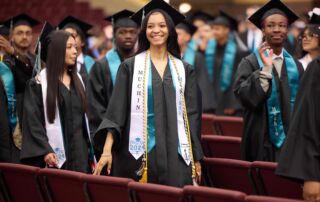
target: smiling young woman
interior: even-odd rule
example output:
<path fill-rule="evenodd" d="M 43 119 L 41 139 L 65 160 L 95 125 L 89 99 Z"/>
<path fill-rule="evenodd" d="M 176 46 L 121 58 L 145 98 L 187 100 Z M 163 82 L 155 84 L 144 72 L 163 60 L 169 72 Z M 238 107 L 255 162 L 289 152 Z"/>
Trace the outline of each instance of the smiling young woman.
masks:
<path fill-rule="evenodd" d="M 139 36 L 139 47 L 137 55 L 124 61 L 119 69 L 113 94 L 111 98 L 106 117 L 101 124 L 94 137 L 94 143 L 103 153 L 94 174 L 100 174 L 103 167 L 107 165 L 107 170 L 114 176 L 127 177 L 138 181 L 155 183 L 181 187 L 187 184 L 191 184 L 196 181 L 200 181 L 201 171 L 200 161 L 203 156 L 200 142 L 201 102 L 194 71 L 190 65 L 181 61 L 175 25 L 183 20 L 184 16 L 162 0 L 153 0 L 131 17 L 142 26 Z"/>

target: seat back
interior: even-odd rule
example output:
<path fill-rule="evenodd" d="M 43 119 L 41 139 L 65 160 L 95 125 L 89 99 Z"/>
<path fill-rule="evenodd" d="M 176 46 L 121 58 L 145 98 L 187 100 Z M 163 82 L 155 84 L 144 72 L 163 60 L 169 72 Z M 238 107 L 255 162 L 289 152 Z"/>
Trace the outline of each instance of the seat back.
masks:
<path fill-rule="evenodd" d="M 111 202 L 115 201 L 120 202 L 130 202 L 129 197 L 130 199 L 128 187 L 128 183 L 133 181 L 133 180 L 125 178 L 112 177 L 106 176 L 102 176 L 84 175 L 82 178 L 83 182 L 87 184 L 87 188 L 89 197 L 90 197 L 91 201 L 98 202 L 105 202 L 109 201 Z"/>
<path fill-rule="evenodd" d="M 152 184 L 148 184 L 136 182 L 131 182 L 127 185 L 132 192 L 134 199 L 138 202 L 181 202 L 183 199 L 183 189 L 179 188 L 161 185 Z"/>
<path fill-rule="evenodd" d="M 289 198 L 302 199 L 302 190 L 300 184 L 297 182 L 292 181 L 282 177 L 275 175 L 275 171 L 277 166 L 277 163 L 272 162 L 268 162 L 256 161 L 252 163 L 252 168 L 253 174 L 257 175 L 256 176 L 255 179 L 257 179 L 257 185 L 259 186 L 262 193 L 260 194 L 271 196 L 282 197 Z"/>
<path fill-rule="evenodd" d="M 202 114 L 202 123 L 201 134 L 220 134 L 216 131 L 216 127 L 214 127 L 214 115 L 210 114 Z"/>
<path fill-rule="evenodd" d="M 2 179 L 2 192 L 5 196 L 3 197 L 8 199 L 5 199 L 16 202 L 25 202 L 27 198 L 28 201 L 39 202 L 43 201 L 43 194 L 39 184 L 38 175 L 40 168 L 24 165 L 18 164 L 4 163 L 0 163 L 0 171 Z"/>
<path fill-rule="evenodd" d="M 85 186 L 81 179 L 84 174 L 82 173 L 72 171 L 56 169 L 46 168 L 39 170 L 39 174 L 44 183 L 45 188 L 49 198 L 53 201 L 71 201 L 84 202 L 88 201 L 88 198 Z"/>
<path fill-rule="evenodd" d="M 249 195 L 251 196 L 247 196 L 245 201 L 248 202 L 301 202 L 304 200 L 287 199 L 289 198 L 273 197 L 263 196 Z"/>
<path fill-rule="evenodd" d="M 215 130 L 221 132 L 221 135 L 227 136 L 231 136 L 242 137 L 243 127 L 243 119 L 239 117 L 221 116 L 214 116 L 213 118 L 214 124 L 216 128 Z"/>
<path fill-rule="evenodd" d="M 189 199 L 189 201 L 198 202 L 244 202 L 245 200 L 246 194 L 243 193 L 238 191 L 234 191 L 216 188 L 202 187 L 189 186 L 185 186 L 184 189 L 184 193 L 185 197 Z"/>
<path fill-rule="evenodd" d="M 203 149 L 205 153 L 205 156 L 209 157 L 218 158 L 223 158 L 236 159 L 240 160 L 240 152 L 241 138 L 239 137 L 229 137 L 225 136 L 209 135 L 203 135 L 202 137 Z"/>
<path fill-rule="evenodd" d="M 256 194 L 256 187 L 252 179 L 251 172 L 250 173 L 251 167 L 251 162 L 244 161 L 231 159 L 213 158 L 206 158 L 203 160 L 204 164 L 205 170 L 208 174 L 210 182 L 208 184 L 214 187 L 219 188 L 235 190 L 243 192 L 247 194 Z"/>

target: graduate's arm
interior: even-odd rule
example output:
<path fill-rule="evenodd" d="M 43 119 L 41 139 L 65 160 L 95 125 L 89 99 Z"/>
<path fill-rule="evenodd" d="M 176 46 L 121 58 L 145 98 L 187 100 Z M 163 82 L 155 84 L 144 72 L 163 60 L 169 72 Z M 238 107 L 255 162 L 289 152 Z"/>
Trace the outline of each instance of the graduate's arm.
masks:
<path fill-rule="evenodd" d="M 43 163 L 44 159 L 44 156 L 50 153 L 54 153 L 48 141 L 45 128 L 45 121 L 43 107 L 42 94 L 41 89 L 41 85 L 36 82 L 34 78 L 27 82 L 24 100 L 24 118 L 22 121 L 22 132 L 23 136 L 22 143 L 21 156 L 21 160 L 27 163 L 30 162 L 34 162 L 34 159 Z"/>

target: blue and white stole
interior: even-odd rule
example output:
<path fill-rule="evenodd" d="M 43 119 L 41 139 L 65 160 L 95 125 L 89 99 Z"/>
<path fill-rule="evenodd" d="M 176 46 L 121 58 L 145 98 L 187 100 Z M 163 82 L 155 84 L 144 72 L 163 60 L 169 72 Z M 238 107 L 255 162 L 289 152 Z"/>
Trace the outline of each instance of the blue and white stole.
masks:
<path fill-rule="evenodd" d="M 282 120 L 280 100 L 276 83 L 275 77 L 272 72 L 271 94 L 267 101 L 267 105 L 268 123 L 269 127 L 268 128 L 270 140 L 276 148 L 281 148 L 285 140 L 286 136 Z M 284 59 L 285 65 L 287 72 L 290 91 L 290 104 L 291 112 L 293 111 L 294 105 L 299 84 L 299 72 L 296 64 L 292 56 L 284 49 Z M 254 53 L 258 61 L 260 68 L 262 69 L 264 65 L 261 59 L 257 49 L 256 49 Z"/>
<path fill-rule="evenodd" d="M 195 60 L 197 49 L 197 43 L 195 39 L 191 39 L 188 44 L 183 56 L 183 60 L 189 64 L 192 65 L 193 69 L 195 66 L 194 66 L 195 64 Z"/>
<path fill-rule="evenodd" d="M 41 70 L 37 77 L 37 81 L 41 84 L 43 103 L 45 122 L 46 136 L 47 134 L 49 144 L 57 156 L 58 160 L 58 168 L 61 168 L 63 164 L 64 164 L 66 160 L 66 156 L 64 144 L 63 134 L 58 104 L 56 101 L 56 109 L 55 118 L 53 123 L 50 123 L 47 116 L 47 107 L 46 103 L 47 95 L 47 75 L 46 68 L 42 69 L 44 70 Z M 92 159 L 92 167 L 93 169 L 96 163 L 96 159 L 93 153 L 92 143 L 91 142 L 90 133 L 87 115 L 85 113 L 85 120 L 88 138 L 90 142 L 89 160 L 91 157 Z M 78 77 L 80 80 L 84 88 L 84 83 L 83 83 L 81 75 L 77 73 Z"/>
<path fill-rule="evenodd" d="M 233 33 L 229 33 L 228 37 L 228 41 L 226 46 L 223 60 L 221 70 L 220 79 L 220 83 L 219 81 L 221 91 L 224 92 L 229 88 L 232 82 L 232 77 L 235 59 L 236 55 L 237 47 L 234 37 Z M 217 41 L 213 39 L 212 39 L 208 41 L 207 47 L 205 51 L 205 57 L 208 70 L 209 78 L 210 76 L 211 81 L 213 81 L 214 75 L 214 61 L 216 56 L 215 55 L 216 53 Z"/>
<path fill-rule="evenodd" d="M 121 60 L 119 55 L 115 49 L 113 47 L 112 49 L 108 51 L 106 55 L 106 59 L 109 65 L 109 67 L 112 83 L 114 87 L 116 79 L 116 78 L 119 67 L 121 63 Z"/>
<path fill-rule="evenodd" d="M 135 56 L 134 70 L 132 86 L 131 108 L 130 119 L 129 146 L 129 151 L 136 160 L 144 154 L 146 137 L 147 136 L 148 153 L 155 145 L 155 138 L 154 119 L 153 105 L 151 60 L 149 51 L 145 51 Z M 181 95 L 184 95 L 185 79 L 185 70 L 182 61 L 173 57 L 173 61 L 169 60 L 170 69 L 171 71 L 176 94 L 177 118 L 177 122 L 179 145 L 180 150 L 185 152 L 179 152 L 187 165 L 189 165 L 191 161 L 191 157 L 188 139 L 185 128 L 184 119 L 183 99 Z M 182 84 L 182 90 L 179 83 L 179 79 Z"/>
<path fill-rule="evenodd" d="M 10 69 L 5 63 L 1 62 L 0 63 L 0 76 L 3 82 L 4 89 L 6 93 L 8 109 L 8 118 L 10 126 L 11 132 L 13 132 L 15 128 L 17 123 L 16 108 L 16 95 L 15 91 L 14 78 L 12 73 Z"/>

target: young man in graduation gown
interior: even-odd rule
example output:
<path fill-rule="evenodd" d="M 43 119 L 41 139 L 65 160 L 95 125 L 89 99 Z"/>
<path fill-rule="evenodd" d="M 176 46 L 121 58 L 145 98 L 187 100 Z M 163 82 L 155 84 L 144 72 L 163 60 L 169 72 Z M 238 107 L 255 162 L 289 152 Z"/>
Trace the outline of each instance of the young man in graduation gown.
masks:
<path fill-rule="evenodd" d="M 68 16 L 60 22 L 58 26 L 59 28 L 64 30 L 70 33 L 75 37 L 77 45 L 77 69 L 81 76 L 85 84 L 87 84 L 88 77 L 91 69 L 94 63 L 95 63 L 94 59 L 90 56 L 85 54 L 86 46 L 86 40 L 88 36 L 88 32 L 92 27 L 93 26 L 83 21 L 72 16 Z"/>
<path fill-rule="evenodd" d="M 266 40 L 259 49 L 255 50 L 255 52 L 244 58 L 239 65 L 237 72 L 234 92 L 244 106 L 244 128 L 242 140 L 241 153 L 242 159 L 250 161 L 260 160 L 269 161 L 277 161 L 279 155 L 287 133 L 299 83 L 300 78 L 303 72 L 302 65 L 282 47 L 287 36 L 288 26 L 298 18 L 294 13 L 279 0 L 271 0 L 248 19 L 262 30 Z"/>
<path fill-rule="evenodd" d="M 136 23 L 129 18 L 133 13 L 133 12 L 127 10 L 123 10 L 115 14 L 106 18 L 106 20 L 112 22 L 114 31 L 114 47 L 108 51 L 105 57 L 95 63 L 90 73 L 88 85 L 88 98 L 89 100 L 91 113 L 90 118 L 90 122 L 91 132 L 94 132 L 100 124 L 104 117 L 107 110 L 108 105 L 113 89 L 115 82 L 118 69 L 120 65 L 125 59 L 134 55 L 135 51 L 135 45 L 137 41 L 138 35 L 138 27 Z"/>
<path fill-rule="evenodd" d="M 206 64 L 208 69 L 209 77 L 211 84 L 213 88 L 213 94 L 215 102 L 214 113 L 218 115 L 237 115 L 241 114 L 242 106 L 236 98 L 233 92 L 232 87 L 234 80 L 235 73 L 238 65 L 241 59 L 247 55 L 247 52 L 241 49 L 238 44 L 235 38 L 235 33 L 237 29 L 237 21 L 228 14 L 220 10 L 220 15 L 211 23 L 214 39 L 209 40 L 205 53 Z"/>
<path fill-rule="evenodd" d="M 310 62 L 307 69 L 304 74 L 300 84 L 294 111 L 287 138 L 280 156 L 276 174 L 296 180 L 303 183 L 303 196 L 306 201 L 315 201 L 320 198 L 320 164 L 319 160 L 320 150 L 319 146 L 320 142 L 320 133 L 319 129 L 320 119 L 319 97 L 320 91 L 320 58 L 319 56 Z M 312 23 L 317 26 L 317 32 L 320 33 L 320 16 L 314 13 L 309 23 Z"/>
<path fill-rule="evenodd" d="M 19 158 L 21 146 L 21 141 L 22 137 L 20 124 L 23 118 L 23 104 L 25 87 L 26 83 L 32 76 L 33 68 L 35 60 L 35 55 L 29 51 L 32 44 L 32 28 L 40 23 L 38 21 L 25 14 L 19 14 L 6 21 L 4 24 L 7 28 L 10 28 L 10 42 L 4 37 L 0 35 L 0 49 L 6 53 L 0 65 L 0 72 L 3 86 L 2 93 L 6 98 L 7 103 L 0 106 L 8 106 L 4 109 L 7 111 L 8 122 L 6 123 L 0 122 L 0 125 L 4 125 L 1 127 L 8 127 L 7 125 L 9 122 L 9 127 L 7 131 L 10 131 L 9 136 L 10 144 L 10 162 L 20 162 Z M 1 113 L 2 117 L 5 113 Z"/>
<path fill-rule="evenodd" d="M 197 28 L 190 23 L 185 21 L 180 23 L 176 26 L 176 31 L 178 35 L 178 42 L 182 56 L 182 59 L 194 67 L 197 77 L 198 85 L 201 91 L 202 99 L 202 107 L 203 111 L 208 113 L 213 111 L 214 102 L 212 92 L 212 87 L 210 83 L 204 56 L 198 51 L 197 47 L 197 43 L 192 37 L 195 32 L 196 32 Z"/>

